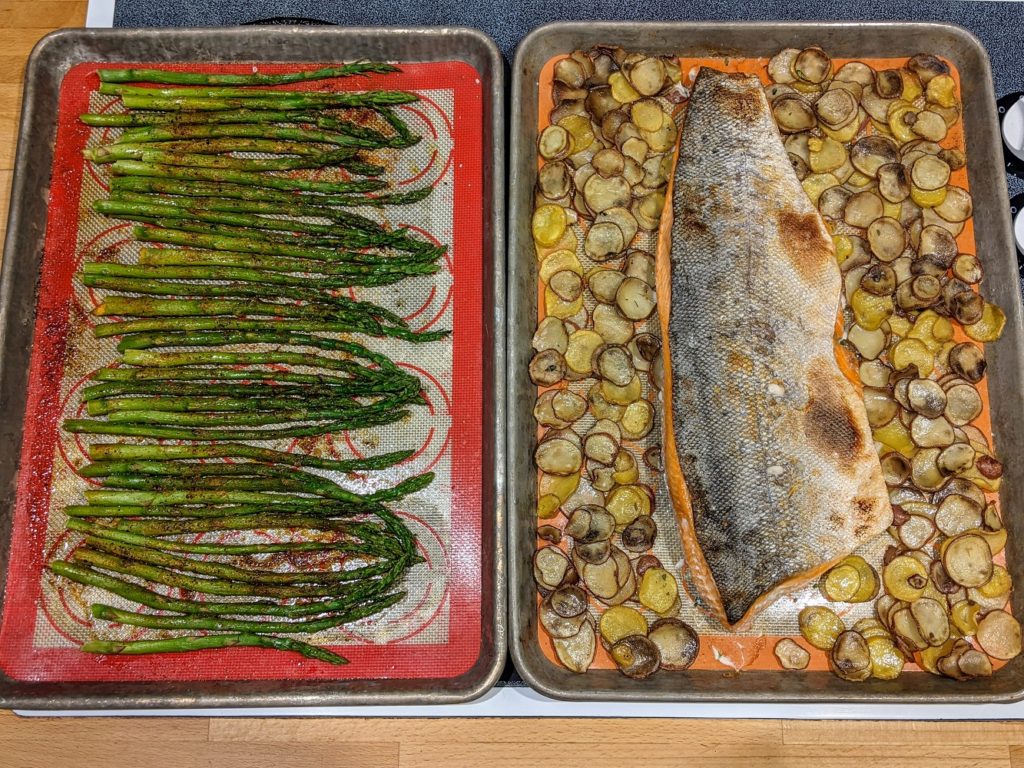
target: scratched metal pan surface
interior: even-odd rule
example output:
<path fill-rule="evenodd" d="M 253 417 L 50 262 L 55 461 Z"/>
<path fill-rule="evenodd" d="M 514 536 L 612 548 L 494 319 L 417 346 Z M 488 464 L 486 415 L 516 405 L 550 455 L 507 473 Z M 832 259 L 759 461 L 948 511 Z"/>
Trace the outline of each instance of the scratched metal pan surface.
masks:
<path fill-rule="evenodd" d="M 1003 339 L 991 346 L 989 374 L 995 445 L 1009 460 L 1000 496 L 1009 534 L 1007 562 L 1016 584 L 1024 584 L 1024 517 L 1019 514 L 1024 497 L 1024 462 L 1017 460 L 1024 448 L 1024 412 L 1019 403 L 1024 386 L 1024 327 L 990 63 L 983 47 L 969 32 L 950 24 L 841 22 L 788 23 L 554 23 L 536 30 L 516 49 L 511 90 L 510 221 L 509 237 L 508 448 L 510 651 L 520 673 L 533 688 L 555 698 L 584 700 L 944 703 L 1003 702 L 1024 698 L 1024 657 L 1018 657 L 991 677 L 960 683 L 925 673 L 907 673 L 894 680 L 849 684 L 828 672 L 710 671 L 662 672 L 638 682 L 610 669 L 576 674 L 549 661 L 540 648 L 531 557 L 535 547 L 535 471 L 531 460 L 537 438 L 531 413 L 536 391 L 527 374 L 537 310 L 537 266 L 530 231 L 533 190 L 537 173 L 538 78 L 543 65 L 553 57 L 604 43 L 647 53 L 689 57 L 768 57 L 785 47 L 819 45 L 838 58 L 907 57 L 924 50 L 952 61 L 961 73 L 969 183 L 974 196 L 977 249 L 987 268 L 981 293 L 1007 310 L 1008 323 Z M 1013 612 L 1024 616 L 1024 590 L 1014 590 Z"/>
<path fill-rule="evenodd" d="M 170 708 L 321 706 L 389 704 L 443 704 L 469 701 L 488 691 L 499 677 L 506 657 L 505 510 L 504 472 L 505 400 L 505 172 L 503 59 L 491 39 L 476 30 L 456 28 L 247 27 L 216 29 L 62 30 L 41 40 L 28 62 L 0 291 L 0 559 L 0 595 L 5 585 L 14 505 L 28 381 L 28 361 L 33 345 L 35 299 L 47 223 L 47 206 L 60 85 L 66 72 L 81 62 L 314 62 L 371 59 L 405 62 L 464 61 L 476 69 L 481 78 L 483 188 L 479 197 L 482 208 L 483 364 L 481 554 L 481 641 L 469 671 L 452 678 L 101 683 L 91 682 L 24 683 L 0 674 L 0 708 L 55 710 Z"/>

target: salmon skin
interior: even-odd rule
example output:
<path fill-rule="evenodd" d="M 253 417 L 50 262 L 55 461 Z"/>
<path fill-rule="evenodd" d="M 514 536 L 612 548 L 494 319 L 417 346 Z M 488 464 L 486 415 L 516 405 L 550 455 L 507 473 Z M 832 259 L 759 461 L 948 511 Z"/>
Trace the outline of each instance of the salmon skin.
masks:
<path fill-rule="evenodd" d="M 666 475 L 692 580 L 723 624 L 737 630 L 778 597 L 797 588 L 886 529 L 893 517 L 860 390 L 843 375 L 836 358 L 835 323 L 841 295 L 841 279 L 830 235 L 794 173 L 758 78 L 703 68 L 698 73 L 687 108 L 674 180 L 671 249 L 658 263 L 659 310 L 664 342 Z"/>

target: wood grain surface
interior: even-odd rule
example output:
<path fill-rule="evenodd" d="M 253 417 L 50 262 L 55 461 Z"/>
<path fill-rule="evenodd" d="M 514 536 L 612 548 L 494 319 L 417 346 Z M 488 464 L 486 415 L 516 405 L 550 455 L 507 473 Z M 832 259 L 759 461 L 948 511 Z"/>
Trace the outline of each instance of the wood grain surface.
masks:
<path fill-rule="evenodd" d="M 418 766 L 489 768 L 524 764 L 538 768 L 578 765 L 594 768 L 614 767 L 642 761 L 645 766 L 743 766 L 763 768 L 855 768 L 884 763 L 907 768 L 955 767 L 1024 768 L 1024 722 L 860 722 L 614 719 L 615 704 L 608 704 L 609 719 L 260 719 L 152 718 L 26 719 L 0 711 L 0 766 L 15 768 L 134 768 L 166 765 L 172 768 L 382 768 Z M 19 0 L 0 3 L 0 234 L 5 232 L 25 60 L 37 40 L 52 29 L 85 24 L 86 0 Z"/>

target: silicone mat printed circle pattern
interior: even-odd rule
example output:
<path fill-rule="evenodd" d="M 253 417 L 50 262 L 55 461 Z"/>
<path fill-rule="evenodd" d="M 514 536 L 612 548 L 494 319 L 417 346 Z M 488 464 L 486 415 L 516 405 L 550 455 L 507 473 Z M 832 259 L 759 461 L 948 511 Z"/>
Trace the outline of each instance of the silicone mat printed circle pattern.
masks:
<path fill-rule="evenodd" d="M 482 91 L 478 72 L 462 62 L 401 65 L 402 73 L 300 84 L 290 88 L 356 90 L 377 88 L 415 90 L 421 100 L 397 108 L 421 141 L 411 149 L 375 151 L 395 191 L 431 186 L 434 191 L 423 203 L 358 212 L 450 247 L 438 274 L 408 279 L 387 288 L 352 288 L 351 296 L 379 303 L 403 315 L 414 330 L 452 328 L 449 339 L 427 344 L 361 337 L 357 340 L 421 378 L 426 406 L 413 408 L 410 417 L 396 424 L 320 437 L 266 442 L 267 447 L 346 459 L 398 449 L 415 451 L 409 459 L 388 471 L 347 475 L 321 472 L 347 488 L 367 492 L 429 470 L 437 474 L 430 487 L 391 506 L 413 532 L 425 562 L 410 569 L 401 585 L 407 596 L 381 614 L 335 629 L 298 638 L 339 649 L 353 663 L 338 667 L 261 649 L 229 649 L 210 653 L 105 658 L 79 652 L 78 645 L 91 638 L 149 639 L 177 634 L 110 624 L 90 618 L 89 603 L 98 601 L 138 611 L 138 606 L 101 590 L 54 577 L 44 566 L 80 546 L 82 536 L 65 530 L 64 506 L 83 502 L 81 492 L 97 482 L 80 476 L 90 441 L 103 442 L 110 438 L 65 433 L 60 421 L 85 415 L 79 392 L 95 370 L 117 360 L 116 339 L 95 339 L 92 330 L 104 291 L 85 288 L 73 275 L 83 261 L 137 262 L 140 244 L 132 238 L 132 224 L 93 213 L 93 203 L 108 194 L 108 168 L 82 160 L 82 149 L 113 140 L 120 129 L 88 129 L 76 119 L 81 112 L 119 111 L 117 99 L 96 93 L 98 63 L 72 68 L 62 83 L 46 245 L 39 290 L 35 336 L 4 618 L 0 627 L 1 665 L 10 676 L 24 680 L 110 680 L 454 677 L 474 664 L 480 648 L 482 421 L 482 145 Z M 280 540 L 288 531 L 223 532 L 217 540 L 232 543 Z M 260 64 L 260 72 L 283 72 L 312 65 Z M 249 72 L 253 65 L 216 66 L 218 71 Z M 211 72 L 213 65 L 186 65 L 173 68 Z"/>

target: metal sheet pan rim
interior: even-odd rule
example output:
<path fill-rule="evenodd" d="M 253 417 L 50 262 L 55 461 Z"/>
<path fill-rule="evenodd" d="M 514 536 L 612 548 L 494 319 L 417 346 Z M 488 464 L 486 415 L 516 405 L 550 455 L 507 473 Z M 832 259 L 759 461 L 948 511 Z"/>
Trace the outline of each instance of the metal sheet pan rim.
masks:
<path fill-rule="evenodd" d="M 485 452 L 493 462 L 484 468 L 484 477 L 493 481 L 484 494 L 482 572 L 494 611 L 482 616 L 481 652 L 476 664 L 453 683 L 445 679 L 274 681 L 234 681 L 126 683 L 69 682 L 40 684 L 11 680 L 0 672 L 0 707 L 28 710 L 160 709 L 374 705 L 450 704 L 470 701 L 489 691 L 500 677 L 507 654 L 506 529 L 505 460 L 505 161 L 504 62 L 495 43 L 480 30 L 458 27 L 247 27 L 191 29 L 62 29 L 43 37 L 35 46 L 27 63 L 0 287 L 0 401 L 5 409 L 12 395 L 23 405 L 0 426 L 3 438 L 0 461 L 0 591 L 5 584 L 11 520 L 24 413 L 24 371 L 10 370 L 8 351 L 27 346 L 33 330 L 34 296 L 27 313 L 12 300 L 18 290 L 35 285 L 46 226 L 45 205 L 33 207 L 32 200 L 46 199 L 53 142 L 45 140 L 53 125 L 39 124 L 39 112 L 51 98 L 56 105 L 56 92 L 40 92 L 46 81 L 59 85 L 65 71 L 43 72 L 44 60 L 62 46 L 106 44 L 111 52 L 98 61 L 140 60 L 135 40 L 161 46 L 162 55 L 142 60 L 196 60 L 200 55 L 184 49 L 184 41 L 208 45 L 208 60 L 226 60 L 219 52 L 256 38 L 292 46 L 252 46 L 227 61 L 311 61 L 366 56 L 368 48 L 392 60 L 436 61 L 455 58 L 475 64 L 481 75 L 484 123 L 483 166 L 490 193 L 483 196 L 485 246 L 482 253 L 485 287 L 490 280 L 490 313 L 485 302 L 485 345 L 490 332 L 491 379 L 484 398 L 494 433 L 485 437 Z M 330 56 L 317 55 L 310 41 L 333 46 Z M 41 178 L 27 170 L 34 162 L 47 169 Z M 418 47 L 422 56 L 407 55 Z"/>
<path fill-rule="evenodd" d="M 534 497 L 533 474 L 523 470 L 535 439 L 529 407 L 524 407 L 524 386 L 516 373 L 524 371 L 535 314 L 536 278 L 528 221 L 537 162 L 532 143 L 536 134 L 537 62 L 573 49 L 565 43 L 586 47 L 611 40 L 626 47 L 635 39 L 639 50 L 676 54 L 713 45 L 742 56 L 741 39 L 768 39 L 774 34 L 795 35 L 797 45 L 823 44 L 830 35 L 880 34 L 898 38 L 906 56 L 925 48 L 928 34 L 954 40 L 974 58 L 975 70 L 970 73 L 977 113 L 970 116 L 968 159 L 972 193 L 976 193 L 976 211 L 985 216 L 990 230 L 977 242 L 984 259 L 1000 259 L 999 268 L 1017 274 L 989 60 L 978 38 L 957 25 L 938 22 L 909 23 L 843 21 L 833 22 L 555 22 L 536 29 L 516 49 L 511 86 L 509 244 L 508 436 L 507 441 L 509 511 L 509 559 L 510 653 L 520 674 L 533 688 L 550 697 L 569 700 L 765 702 L 1006 703 L 1024 699 L 1024 658 L 1013 661 L 1000 675 L 1012 672 L 1013 678 L 997 676 L 963 685 L 921 673 L 926 685 L 947 684 L 940 692 L 906 690 L 899 681 L 849 685 L 827 672 L 805 673 L 806 686 L 794 682 L 802 678 L 777 672 L 743 672 L 733 678 L 744 683 L 729 685 L 724 675 L 712 671 L 673 673 L 662 680 L 632 681 L 612 669 L 575 675 L 528 651 L 537 645 L 533 577 L 527 565 L 534 546 L 532 509 Z M 1007 332 L 999 347 L 1000 372 L 1018 384 L 1011 391 L 1021 391 L 1024 350 L 1020 287 L 1016 278 L 990 287 L 1008 314 Z M 1016 582 L 1024 584 L 1023 526 L 1011 521 L 1011 566 Z M 997 447 L 1010 456 L 1021 454 L 1019 450 L 996 437 Z M 1016 589 L 1013 608 L 1019 617 L 1024 603 Z M 1024 417 L 1015 417 L 1016 430 L 1024 429 Z M 982 179 L 977 166 L 984 166 L 989 177 Z"/>

